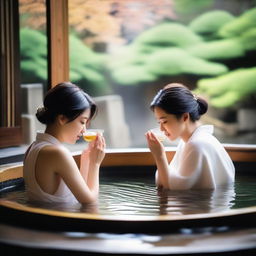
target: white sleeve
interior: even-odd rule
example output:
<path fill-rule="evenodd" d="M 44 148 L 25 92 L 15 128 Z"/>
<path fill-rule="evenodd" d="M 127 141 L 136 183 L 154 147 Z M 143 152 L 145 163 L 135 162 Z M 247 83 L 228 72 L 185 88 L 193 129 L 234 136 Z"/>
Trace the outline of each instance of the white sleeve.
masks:
<path fill-rule="evenodd" d="M 173 190 L 184 190 L 189 189 L 193 187 L 197 181 L 201 173 L 203 166 L 204 158 L 203 153 L 199 146 L 191 143 L 187 145 L 186 145 L 182 154 L 182 156 L 176 166 L 171 164 L 170 163 L 169 178 L 169 188 Z"/>

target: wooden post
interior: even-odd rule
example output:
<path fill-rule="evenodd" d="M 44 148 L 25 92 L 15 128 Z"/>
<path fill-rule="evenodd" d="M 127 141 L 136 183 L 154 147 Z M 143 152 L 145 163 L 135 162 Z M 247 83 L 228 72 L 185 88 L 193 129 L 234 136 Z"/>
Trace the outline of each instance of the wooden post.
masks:
<path fill-rule="evenodd" d="M 0 148 L 14 146 L 22 144 L 21 116 L 20 73 L 20 69 L 19 32 L 19 23 L 18 0 L 1 0 L 0 3 Z"/>
<path fill-rule="evenodd" d="M 47 0 L 47 23 L 48 45 L 48 84 L 49 88 L 53 87 L 57 84 L 64 81 L 69 81 L 69 40 L 68 17 L 68 0 Z"/>

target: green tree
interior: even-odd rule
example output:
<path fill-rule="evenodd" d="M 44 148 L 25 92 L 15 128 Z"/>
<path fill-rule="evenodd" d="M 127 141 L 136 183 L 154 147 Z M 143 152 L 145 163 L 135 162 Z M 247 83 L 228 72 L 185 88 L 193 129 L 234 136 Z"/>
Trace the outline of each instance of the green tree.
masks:
<path fill-rule="evenodd" d="M 206 12 L 192 20 L 189 25 L 189 28 L 196 33 L 204 37 L 205 39 L 210 40 L 214 39 L 219 38 L 218 32 L 220 28 L 224 26 L 226 24 L 236 18 L 233 15 L 226 11 L 220 10 L 215 10 L 213 11 Z"/>
<path fill-rule="evenodd" d="M 214 76 L 222 74 L 228 71 L 227 67 L 220 63 L 215 63 L 193 55 L 189 53 L 186 49 L 190 46 L 199 44 L 203 42 L 202 38 L 185 26 L 174 22 L 167 22 L 156 26 L 147 30 L 135 39 L 129 46 L 125 46 L 110 56 L 109 67 L 113 80 L 122 85 L 138 85 L 139 83 L 146 82 L 156 81 L 165 76 L 183 75 L 190 74 L 200 76 Z"/>
<path fill-rule="evenodd" d="M 110 91 L 110 88 L 106 82 L 104 77 L 106 56 L 103 54 L 96 53 L 84 45 L 82 41 L 74 35 L 70 35 L 70 80 L 73 82 L 78 84 L 92 94 L 97 95 L 101 92 L 106 93 Z M 28 83 L 36 81 L 41 82 L 45 82 L 47 79 L 47 41 L 46 36 L 42 33 L 32 29 L 24 28 L 20 30 L 21 46 L 21 69 L 22 83 Z"/>
<path fill-rule="evenodd" d="M 83 43 L 79 38 L 74 35 L 70 35 L 69 39 L 70 41 L 70 77 L 71 81 L 78 84 L 87 91 L 94 96 L 103 93 L 108 93 L 112 90 L 107 82 L 106 82 L 104 74 L 105 72 L 105 67 L 106 55 L 104 54 L 97 53 L 92 50 Z"/>
<path fill-rule="evenodd" d="M 21 83 L 30 83 L 36 81 L 41 82 L 45 82 L 47 79 L 47 41 L 45 35 L 38 31 L 27 28 L 20 29 L 20 38 L 21 44 L 20 48 L 21 62 Z"/>
<path fill-rule="evenodd" d="M 198 83 L 198 87 L 195 91 L 196 93 L 208 95 L 210 97 L 210 101 L 213 106 L 219 108 L 225 108 L 234 106 L 236 104 L 246 100 L 253 95 L 256 97 L 256 67 L 245 69 L 238 69 L 234 71 L 228 73 L 214 78 L 201 79 Z"/>
<path fill-rule="evenodd" d="M 218 35 L 223 38 L 209 42 L 204 42 L 189 48 L 188 51 L 195 56 L 207 59 L 207 60 L 218 59 L 218 60 L 225 59 L 229 60 L 243 58 L 250 55 L 255 56 L 256 48 L 256 30 L 255 26 L 256 22 L 256 8 L 252 8 L 219 28 Z M 256 72 L 255 61 L 247 64 L 248 68 L 244 68 L 243 66 L 239 66 L 233 70 L 226 74 L 212 78 L 202 79 L 198 81 L 198 86 L 197 93 L 201 93 L 208 96 L 212 105 L 218 108 L 222 108 L 231 107 L 246 100 L 250 97 L 256 94 Z"/>

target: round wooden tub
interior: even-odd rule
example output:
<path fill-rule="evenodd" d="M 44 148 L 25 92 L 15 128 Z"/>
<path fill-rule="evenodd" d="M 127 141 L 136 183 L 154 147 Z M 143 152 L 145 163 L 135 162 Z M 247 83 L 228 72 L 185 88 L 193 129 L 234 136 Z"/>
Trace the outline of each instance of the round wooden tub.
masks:
<path fill-rule="evenodd" d="M 229 226 L 229 231 L 225 233 L 227 238 L 222 237 L 221 240 L 230 239 L 230 236 L 240 237 L 244 240 L 244 235 L 243 230 L 248 229 L 251 235 L 255 234 L 256 230 L 255 224 L 256 210 L 256 206 L 254 206 L 214 213 L 196 214 L 190 214 L 178 216 L 167 215 L 151 216 L 117 216 L 93 214 L 88 213 L 59 211 L 36 207 L 32 207 L 7 200 L 3 197 L 0 201 L 1 226 L 0 229 L 0 241 L 4 249 L 13 250 L 11 248 L 22 246 L 22 248 L 30 248 L 44 250 L 49 247 L 42 243 L 46 234 L 47 240 L 50 236 L 58 234 L 56 239 L 63 241 L 62 245 L 50 246 L 55 252 L 59 250 L 63 253 L 65 250 L 69 251 L 90 252 L 102 254 L 106 253 L 117 254 L 165 254 L 180 255 L 181 253 L 192 254 L 198 253 L 204 251 L 208 253 L 225 252 L 230 251 L 233 253 L 247 250 L 248 256 L 251 251 L 255 252 L 255 236 L 253 241 L 250 235 L 250 242 L 239 242 L 229 246 L 224 242 L 220 247 L 212 246 L 201 247 L 203 244 L 192 248 L 186 241 L 176 240 L 177 244 L 164 249 L 157 247 L 151 250 L 147 247 L 141 248 L 132 245 L 137 240 L 133 237 L 128 239 L 127 234 L 146 234 L 154 236 L 161 234 L 162 237 L 171 236 L 182 230 L 191 229 L 199 229 L 204 230 L 208 227 L 213 227 L 215 231 Z M 125 149 L 121 150 L 108 150 L 101 168 L 118 167 L 132 167 L 133 169 L 154 168 L 154 161 L 150 152 L 146 149 Z M 256 146 L 247 146 L 225 145 L 228 152 L 237 166 L 246 165 L 246 170 L 250 170 L 250 175 L 255 175 L 256 155 Z M 23 176 L 22 165 L 17 165 L 4 168 L 0 171 L 0 188 L 2 192 L 7 189 L 19 187 L 23 185 Z M 63 234 L 69 232 L 76 232 L 72 234 L 93 234 L 93 239 L 92 243 L 86 245 L 86 240 L 82 242 L 83 246 L 75 246 L 65 242 Z M 126 247 L 122 250 L 114 245 L 101 241 L 96 235 L 104 233 L 122 237 L 126 234 L 123 241 L 127 238 L 132 246 Z M 32 246 L 29 242 L 35 234 L 34 231 L 41 239 L 41 243 L 36 247 L 34 242 Z M 175 148 L 168 148 L 167 153 L 167 157 L 171 160 L 175 152 Z M 79 153 L 74 153 L 74 158 L 79 165 Z M 213 232 L 211 238 L 217 241 L 215 236 L 219 234 L 218 232 Z M 198 237 L 193 237 L 194 241 L 199 241 Z M 73 242 L 75 238 L 71 236 Z M 213 241 L 207 241 L 211 244 Z M 121 242 L 117 240 L 117 244 Z"/>

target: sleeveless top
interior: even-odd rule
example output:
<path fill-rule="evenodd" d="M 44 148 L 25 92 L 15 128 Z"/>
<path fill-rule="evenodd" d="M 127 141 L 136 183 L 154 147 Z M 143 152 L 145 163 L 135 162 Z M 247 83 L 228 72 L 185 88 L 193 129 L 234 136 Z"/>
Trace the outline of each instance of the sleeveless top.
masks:
<path fill-rule="evenodd" d="M 202 125 L 197 128 L 186 143 L 182 139 L 179 143 L 175 154 L 169 165 L 169 189 L 177 190 L 196 189 L 214 189 L 219 186 L 229 184 L 234 182 L 235 174 L 235 169 L 232 161 L 222 144 L 213 136 L 213 125 Z M 158 183 L 158 170 L 156 173 L 156 183 Z"/>
<path fill-rule="evenodd" d="M 37 133 L 36 140 L 31 145 L 27 152 L 24 162 L 23 174 L 25 183 L 26 190 L 29 200 L 36 201 L 45 202 L 52 203 L 50 202 L 67 203 L 78 203 L 78 201 L 70 190 L 65 183 L 61 177 L 60 183 L 58 188 L 54 194 L 50 194 L 43 191 L 40 186 L 37 182 L 35 174 L 35 168 L 38 154 L 43 147 L 50 145 L 58 145 L 62 146 L 60 142 L 54 137 L 46 133 Z"/>

